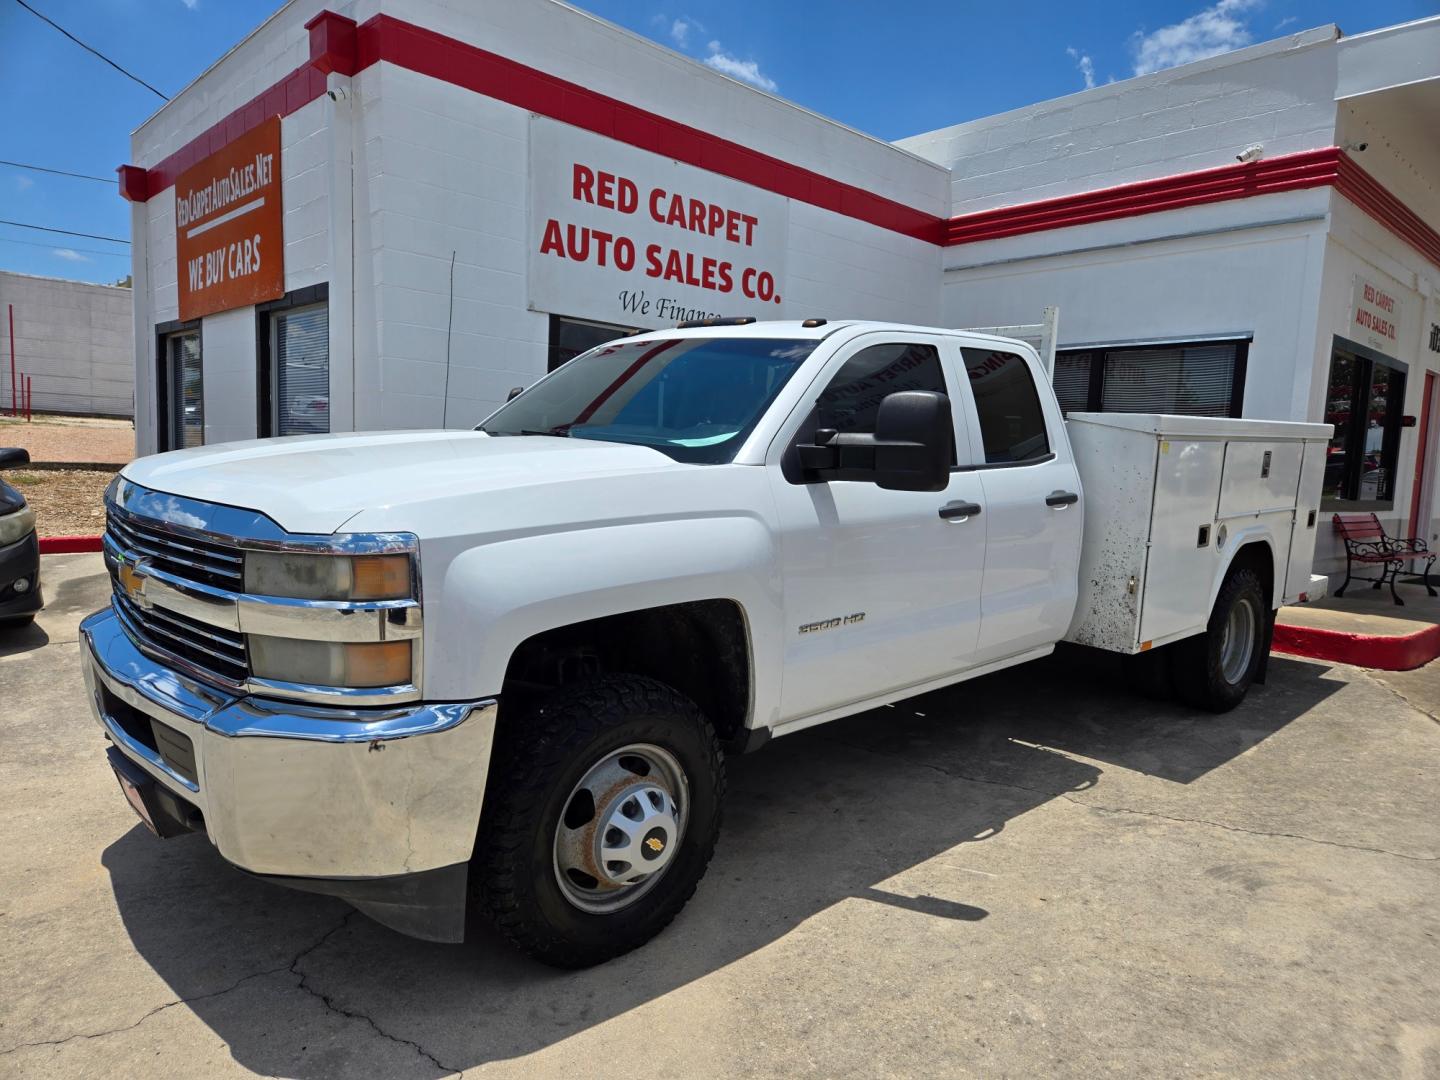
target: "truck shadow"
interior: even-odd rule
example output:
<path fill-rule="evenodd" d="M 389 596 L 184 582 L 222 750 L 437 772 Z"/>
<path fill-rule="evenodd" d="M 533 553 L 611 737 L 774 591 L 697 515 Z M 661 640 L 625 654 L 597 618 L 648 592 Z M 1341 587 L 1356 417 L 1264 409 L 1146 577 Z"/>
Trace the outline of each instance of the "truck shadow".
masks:
<path fill-rule="evenodd" d="M 840 903 L 881 903 L 964 924 L 976 936 L 1000 929 L 986 910 L 966 902 L 963 882 L 948 896 L 913 895 L 889 879 L 938 855 L 963 864 L 967 845 L 1001 842 L 1007 823 L 1048 802 L 1096 786 L 1104 774 L 1095 761 L 1185 784 L 1222 765 L 1303 714 L 1341 685 L 1322 679 L 1325 668 L 1275 659 L 1268 684 L 1236 712 L 1217 718 L 1119 693 L 1119 673 L 1088 655 L 1061 655 L 1027 667 L 1025 681 L 1002 673 L 778 740 L 759 754 L 731 760 L 726 822 L 719 851 L 695 898 L 670 929 L 645 948 L 594 970 L 570 973 L 544 968 L 518 953 L 481 922 L 463 946 L 416 942 L 376 925 L 337 901 L 272 887 L 228 867 L 199 836 L 158 844 L 137 825 L 103 853 L 117 905 L 133 944 L 182 1001 L 225 1042 L 236 1061 L 257 1073 L 314 1079 L 375 1074 L 422 1078 L 533 1053 L 648 1003 L 779 941 L 810 917 Z"/>

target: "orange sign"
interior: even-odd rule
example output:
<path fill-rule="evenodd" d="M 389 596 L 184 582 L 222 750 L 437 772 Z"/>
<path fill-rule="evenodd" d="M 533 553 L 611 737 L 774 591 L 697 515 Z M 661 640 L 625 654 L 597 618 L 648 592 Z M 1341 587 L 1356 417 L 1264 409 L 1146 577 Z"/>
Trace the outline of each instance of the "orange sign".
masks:
<path fill-rule="evenodd" d="M 176 233 L 180 320 L 190 320 L 212 313 L 281 298 L 284 294 L 283 242 L 280 167 L 280 119 L 277 115 L 183 172 L 176 181 Z"/>

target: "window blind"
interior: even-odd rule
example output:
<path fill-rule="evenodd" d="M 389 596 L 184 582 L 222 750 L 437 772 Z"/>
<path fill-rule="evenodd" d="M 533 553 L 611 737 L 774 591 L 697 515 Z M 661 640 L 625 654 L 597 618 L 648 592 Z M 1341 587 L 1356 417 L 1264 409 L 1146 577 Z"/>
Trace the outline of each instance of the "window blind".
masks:
<path fill-rule="evenodd" d="M 1074 411 L 1088 411 L 1091 370 L 1093 359 L 1091 353 L 1079 353 L 1056 355 L 1053 385 L 1062 410 L 1067 413 Z"/>
<path fill-rule="evenodd" d="M 312 433 L 324 433 L 330 431 L 328 340 L 328 306 L 317 306 L 278 312 L 273 317 L 276 372 L 276 434 L 281 436 Z"/>
<path fill-rule="evenodd" d="M 1164 413 L 1224 417 L 1230 414 L 1237 346 L 1230 344 L 1110 351 L 1106 353 L 1101 406 L 1103 411 L 1142 413 Z"/>

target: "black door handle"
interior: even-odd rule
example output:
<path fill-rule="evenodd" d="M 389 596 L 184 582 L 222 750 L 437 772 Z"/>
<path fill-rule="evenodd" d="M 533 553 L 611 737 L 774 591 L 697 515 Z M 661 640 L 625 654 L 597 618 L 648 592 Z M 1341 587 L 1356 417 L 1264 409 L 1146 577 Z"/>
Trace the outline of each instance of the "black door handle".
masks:
<path fill-rule="evenodd" d="M 981 513 L 982 507 L 977 503 L 961 501 L 945 504 L 938 512 L 940 518 L 948 520 L 958 518 L 967 518 Z"/>
<path fill-rule="evenodd" d="M 1077 493 L 1057 490 L 1048 495 L 1045 500 L 1047 506 L 1054 507 L 1068 506 L 1078 502 L 1079 496 Z"/>

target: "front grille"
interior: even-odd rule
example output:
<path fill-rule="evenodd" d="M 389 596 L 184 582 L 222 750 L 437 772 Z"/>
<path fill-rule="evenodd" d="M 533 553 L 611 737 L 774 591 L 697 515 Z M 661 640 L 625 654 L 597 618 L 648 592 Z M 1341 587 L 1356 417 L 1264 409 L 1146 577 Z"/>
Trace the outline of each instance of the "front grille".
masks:
<path fill-rule="evenodd" d="M 187 534 L 176 535 L 147 523 L 142 519 L 118 513 L 112 508 L 107 513 L 107 532 L 120 550 L 147 557 L 156 568 L 188 580 L 236 592 L 243 591 L 243 555 L 237 547 L 221 542 L 194 538 Z"/>
<path fill-rule="evenodd" d="M 114 606 L 135 637 L 154 648 L 187 661 L 190 665 L 213 673 L 222 681 L 237 687 L 244 683 L 248 672 L 243 635 L 192 619 L 178 613 L 157 608 L 142 610 L 117 589 L 113 593 Z"/>
<path fill-rule="evenodd" d="M 116 567 L 112 565 L 113 606 L 129 633 L 141 647 L 162 657 L 183 662 L 191 671 L 235 690 L 243 686 L 249 674 L 244 635 L 158 606 L 143 608 L 132 601 L 114 578 Z M 133 559 L 144 558 L 150 567 L 176 578 L 237 594 L 243 590 L 243 554 L 239 548 L 226 542 L 173 533 L 159 525 L 107 506 L 107 539 L 112 547 Z"/>

